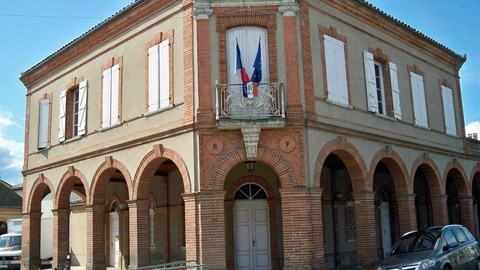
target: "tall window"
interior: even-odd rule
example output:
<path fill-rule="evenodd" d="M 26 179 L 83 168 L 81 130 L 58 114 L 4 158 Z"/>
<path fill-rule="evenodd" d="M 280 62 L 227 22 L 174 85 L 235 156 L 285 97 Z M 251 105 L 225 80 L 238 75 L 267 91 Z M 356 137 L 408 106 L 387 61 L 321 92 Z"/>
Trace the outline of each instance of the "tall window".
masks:
<path fill-rule="evenodd" d="M 50 136 L 49 135 L 50 127 L 49 129 L 50 123 L 50 114 L 51 110 L 50 101 L 49 97 L 44 99 L 41 99 L 39 103 L 39 109 L 38 132 L 38 149 L 42 149 L 48 147 L 49 143 Z"/>
<path fill-rule="evenodd" d="M 120 80 L 120 65 L 116 64 L 108 68 L 103 71 L 102 98 L 102 128 L 108 127 L 115 124 L 119 122 L 119 102 Z"/>
<path fill-rule="evenodd" d="M 227 31 L 227 50 L 228 72 L 228 84 L 241 84 L 242 81 L 237 71 L 237 52 L 236 48 L 237 44 L 241 55 L 241 60 L 249 79 L 252 79 L 252 75 L 254 71 L 254 63 L 258 52 L 260 49 L 262 79 L 260 83 L 265 82 L 269 82 L 269 77 L 267 31 L 265 28 L 259 27 L 246 26 L 242 27 L 237 27 Z"/>
<path fill-rule="evenodd" d="M 86 117 L 87 81 L 81 81 L 78 86 L 61 92 L 60 97 L 59 129 L 59 141 L 62 142 L 69 139 L 77 136 L 84 135 L 86 131 Z"/>
<path fill-rule="evenodd" d="M 364 51 L 364 57 L 365 73 L 367 94 L 368 110 L 380 114 L 401 119 L 401 115 L 400 100 L 396 66 L 394 63 L 385 61 L 378 61 L 374 59 L 374 55 L 368 51 Z M 386 68 L 386 64 L 388 64 L 388 68 Z"/>
<path fill-rule="evenodd" d="M 345 54 L 345 46 L 344 42 L 338 39 L 332 37 L 328 35 L 324 35 L 325 60 L 327 80 L 328 100 L 329 100 L 345 105 L 349 105 L 348 89 L 347 78 L 346 61 Z"/>
<path fill-rule="evenodd" d="M 457 134 L 454 105 L 452 89 L 442 85 L 441 87 L 442 91 L 443 107 L 444 111 L 445 125 L 446 133 L 452 135 L 456 136 Z"/>
<path fill-rule="evenodd" d="M 167 39 L 149 48 L 148 53 L 148 102 L 148 111 L 150 112 L 167 107 L 170 103 L 170 51 L 169 40 Z"/>
<path fill-rule="evenodd" d="M 428 127 L 428 122 L 426 102 L 423 76 L 410 71 L 412 94 L 414 109 L 415 124 L 422 127 Z"/>

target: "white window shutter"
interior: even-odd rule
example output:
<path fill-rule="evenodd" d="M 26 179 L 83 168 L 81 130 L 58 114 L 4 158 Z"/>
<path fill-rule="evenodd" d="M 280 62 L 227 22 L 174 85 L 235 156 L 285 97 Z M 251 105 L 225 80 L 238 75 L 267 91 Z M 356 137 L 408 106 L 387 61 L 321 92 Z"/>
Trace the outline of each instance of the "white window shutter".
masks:
<path fill-rule="evenodd" d="M 88 84 L 86 80 L 85 81 L 81 81 L 79 84 L 79 97 L 78 126 L 78 135 L 84 135 L 86 132 L 86 120 L 87 112 L 86 114 L 87 102 L 87 98 Z"/>
<path fill-rule="evenodd" d="M 111 111 L 111 81 L 112 73 L 110 68 L 103 71 L 103 78 L 102 109 L 102 128 L 109 126 L 111 123 L 110 119 Z"/>
<path fill-rule="evenodd" d="M 373 54 L 365 50 L 363 52 L 364 60 L 365 74 L 366 86 L 367 96 L 368 110 L 377 113 L 378 111 L 378 106 L 377 87 L 375 77 L 376 79 L 375 70 L 375 66 Z"/>
<path fill-rule="evenodd" d="M 119 122 L 119 96 L 120 84 L 119 86 L 120 80 L 120 71 L 119 64 L 112 66 L 112 77 L 111 98 L 111 125 L 115 124 Z"/>
<path fill-rule="evenodd" d="M 169 72 L 170 68 L 169 67 L 170 63 L 169 54 L 169 40 L 164 40 L 159 45 L 159 53 L 160 57 L 159 68 L 160 80 L 159 84 L 160 92 L 159 90 L 160 104 L 160 108 L 166 107 L 170 104 L 169 89 L 170 83 L 169 78 L 170 80 Z"/>
<path fill-rule="evenodd" d="M 348 93 L 347 78 L 346 65 L 345 50 L 345 46 L 343 41 L 337 40 L 335 38 L 335 59 L 337 90 L 339 100 L 338 101 L 343 104 L 348 105 L 349 103 Z"/>
<path fill-rule="evenodd" d="M 42 99 L 39 103 L 39 112 L 38 133 L 38 149 L 42 149 L 47 147 L 48 145 L 48 131 L 50 103 L 49 99 Z"/>
<path fill-rule="evenodd" d="M 151 112 L 157 110 L 159 107 L 159 54 L 158 50 L 159 48 L 158 44 L 157 44 L 149 48 L 149 52 L 148 59 L 149 62 L 148 67 L 148 73 L 149 71 L 148 77 L 149 81 L 148 90 L 148 111 Z"/>
<path fill-rule="evenodd" d="M 452 89 L 448 88 L 449 87 L 442 86 L 442 95 L 443 99 L 444 115 L 445 119 L 446 133 L 452 135 L 456 136 L 457 134 L 454 105 L 453 100 L 453 94 Z"/>
<path fill-rule="evenodd" d="M 58 136 L 59 142 L 61 142 L 65 141 L 66 131 L 65 126 L 66 128 L 66 104 L 67 94 L 67 90 L 63 90 L 60 94 L 59 114 L 59 131 Z"/>
<path fill-rule="evenodd" d="M 411 76 L 412 92 L 414 104 L 415 124 L 424 127 L 428 127 L 428 122 L 427 118 L 426 105 L 424 85 L 423 77 L 412 72 L 410 74 Z"/>
<path fill-rule="evenodd" d="M 325 58 L 326 69 L 327 81 L 328 95 L 327 99 L 339 102 L 337 85 L 336 80 L 335 55 L 335 48 L 334 39 L 328 35 L 324 35 Z"/>
<path fill-rule="evenodd" d="M 396 64 L 389 62 L 389 69 L 392 93 L 393 105 L 394 116 L 397 120 L 402 118 L 401 106 L 400 101 L 400 92 L 398 83 L 398 79 L 397 68 Z"/>

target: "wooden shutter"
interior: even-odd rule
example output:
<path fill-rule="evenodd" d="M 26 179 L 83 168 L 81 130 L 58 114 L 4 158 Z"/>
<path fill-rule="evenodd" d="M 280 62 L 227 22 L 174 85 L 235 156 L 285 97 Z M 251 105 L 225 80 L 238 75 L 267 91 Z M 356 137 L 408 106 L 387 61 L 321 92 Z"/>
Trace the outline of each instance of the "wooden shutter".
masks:
<path fill-rule="evenodd" d="M 345 47 L 344 42 L 339 40 L 335 39 L 335 59 L 337 90 L 339 100 L 338 101 L 343 104 L 349 105 L 348 91 L 347 80 L 346 63 L 345 52 Z"/>
<path fill-rule="evenodd" d="M 391 85 L 392 93 L 393 105 L 394 117 L 397 119 L 401 119 L 402 117 L 401 107 L 400 102 L 400 92 L 398 83 L 398 79 L 397 68 L 396 64 L 389 62 L 389 69 Z"/>
<path fill-rule="evenodd" d="M 169 47 L 169 40 L 164 40 L 159 45 L 159 54 L 160 58 L 159 63 L 159 69 L 160 79 L 159 86 L 160 108 L 168 106 L 170 102 L 170 88 L 169 90 L 170 83 L 169 79 L 170 79 L 170 70 Z"/>
<path fill-rule="evenodd" d="M 328 35 L 324 35 L 325 58 L 326 70 L 327 79 L 328 99 L 334 101 L 339 101 L 338 94 L 338 90 L 336 86 L 336 79 L 335 56 L 335 50 L 334 39 Z"/>
<path fill-rule="evenodd" d="M 39 103 L 39 111 L 38 132 L 38 149 L 46 148 L 48 145 L 49 138 L 48 137 L 49 116 L 50 106 L 50 100 L 48 99 L 42 99 Z"/>
<path fill-rule="evenodd" d="M 377 87 L 376 83 L 375 66 L 373 54 L 365 50 L 363 53 L 364 59 L 365 74 L 366 86 L 367 96 L 368 110 L 373 112 L 378 113 L 378 104 Z"/>
<path fill-rule="evenodd" d="M 88 85 L 86 79 L 85 81 L 81 81 L 79 84 L 79 95 L 78 122 L 78 135 L 84 135 L 86 132 L 86 119 L 87 95 Z"/>
<path fill-rule="evenodd" d="M 59 131 L 58 136 L 59 142 L 61 142 L 65 141 L 66 131 L 66 104 L 67 94 L 67 90 L 63 90 L 60 94 L 59 114 Z"/>
<path fill-rule="evenodd" d="M 120 69 L 119 64 L 117 64 L 112 67 L 112 71 L 111 76 L 112 74 L 111 95 L 111 125 L 115 124 L 119 122 L 119 98 L 120 92 L 119 94 L 120 88 Z"/>
<path fill-rule="evenodd" d="M 110 119 L 111 111 L 111 81 L 112 73 L 110 68 L 103 71 L 103 87 L 102 92 L 103 90 L 102 97 L 102 128 L 109 126 L 111 123 Z"/>
<path fill-rule="evenodd" d="M 149 48 L 148 62 L 148 73 L 149 71 L 148 77 L 149 81 L 148 90 L 148 110 L 149 112 L 157 110 L 159 107 L 159 54 L 158 50 L 159 48 L 158 44 L 157 44 Z"/>
<path fill-rule="evenodd" d="M 448 134 L 456 136 L 457 134 L 455 117 L 455 113 L 453 100 L 453 96 L 452 89 L 449 88 L 444 86 L 441 86 L 442 90 L 442 94 L 444 111 L 445 122 L 446 132 Z"/>
<path fill-rule="evenodd" d="M 415 124 L 424 127 L 428 127 L 425 94 L 423 77 L 412 72 L 410 74 L 411 76 L 412 92 L 414 107 L 415 120 Z"/>

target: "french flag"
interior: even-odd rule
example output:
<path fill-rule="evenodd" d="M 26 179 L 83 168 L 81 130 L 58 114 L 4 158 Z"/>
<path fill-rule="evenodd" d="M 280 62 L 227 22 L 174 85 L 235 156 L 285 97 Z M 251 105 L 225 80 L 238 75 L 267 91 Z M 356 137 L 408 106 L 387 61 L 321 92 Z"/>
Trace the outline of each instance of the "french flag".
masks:
<path fill-rule="evenodd" d="M 247 91 L 247 84 L 250 80 L 247 73 L 246 72 L 245 68 L 242 63 L 241 54 L 238 44 L 238 42 L 237 40 L 236 47 L 236 72 L 235 72 L 240 78 L 242 82 L 242 84 L 243 96 L 246 97 L 248 96 Z"/>

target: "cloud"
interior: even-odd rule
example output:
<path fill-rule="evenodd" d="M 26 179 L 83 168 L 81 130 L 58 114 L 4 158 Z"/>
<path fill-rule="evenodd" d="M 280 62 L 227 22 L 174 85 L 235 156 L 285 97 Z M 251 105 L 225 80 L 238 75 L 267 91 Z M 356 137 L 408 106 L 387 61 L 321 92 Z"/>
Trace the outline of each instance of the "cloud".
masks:
<path fill-rule="evenodd" d="M 467 136 L 468 134 L 477 133 L 479 137 L 480 135 L 480 121 L 475 121 L 477 122 L 473 122 L 466 125 L 465 129 Z"/>
<path fill-rule="evenodd" d="M 22 133 L 14 130 L 21 128 L 13 119 L 12 115 L 7 112 L 0 112 L 0 178 L 12 184 L 16 184 L 21 183 L 22 179 L 21 172 L 23 165 L 23 160 L 24 144 L 21 138 L 14 139 L 8 135 Z"/>

